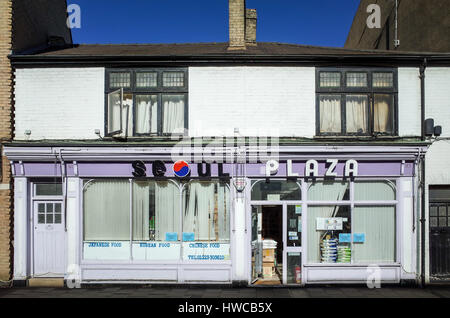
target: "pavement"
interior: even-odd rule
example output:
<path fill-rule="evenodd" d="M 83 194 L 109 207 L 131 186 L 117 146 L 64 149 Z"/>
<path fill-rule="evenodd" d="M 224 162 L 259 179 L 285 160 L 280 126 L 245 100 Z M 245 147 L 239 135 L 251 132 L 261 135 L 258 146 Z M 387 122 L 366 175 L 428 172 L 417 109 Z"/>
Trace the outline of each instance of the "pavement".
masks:
<path fill-rule="evenodd" d="M 220 287 L 207 287 L 209 286 L 195 287 L 133 286 L 111 286 L 106 287 L 102 286 L 90 286 L 79 288 L 36 288 L 26 287 L 0 288 L 0 298 L 213 298 L 217 299 L 262 298 L 268 299 L 285 298 L 450 298 L 450 286 L 428 287 L 424 288 L 414 287 L 402 287 L 398 286 L 390 287 L 382 287 L 378 289 L 371 289 L 362 286 L 352 287 L 343 287 L 329 286 L 296 288 L 247 287 L 242 288 Z"/>

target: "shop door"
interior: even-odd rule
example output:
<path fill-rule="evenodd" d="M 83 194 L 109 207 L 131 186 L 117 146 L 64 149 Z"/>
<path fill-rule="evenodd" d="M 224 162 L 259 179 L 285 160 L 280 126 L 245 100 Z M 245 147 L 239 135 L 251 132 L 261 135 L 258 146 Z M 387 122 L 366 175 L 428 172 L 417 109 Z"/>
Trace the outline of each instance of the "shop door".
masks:
<path fill-rule="evenodd" d="M 33 237 L 34 245 L 33 252 L 34 256 L 33 260 L 34 274 L 35 277 L 63 277 L 65 272 L 66 250 L 65 242 L 64 213 L 62 213 L 62 201 L 36 201 L 34 204 L 34 212 Z"/>
<path fill-rule="evenodd" d="M 252 227 L 251 247 L 252 253 L 252 285 L 258 285 L 301 284 L 301 261 L 302 249 L 301 245 L 302 223 L 302 212 L 301 205 L 293 205 L 282 204 L 278 205 L 270 205 L 252 206 L 252 215 L 251 219 Z"/>
<path fill-rule="evenodd" d="M 442 202 L 440 203 L 434 202 L 430 204 L 430 272 L 432 280 L 450 280 L 450 202 Z"/>
<path fill-rule="evenodd" d="M 303 283 L 301 275 L 302 271 L 302 264 L 301 260 L 302 252 L 302 205 L 289 205 L 285 204 L 283 207 L 283 234 L 284 238 L 283 243 L 283 284 L 294 285 Z"/>

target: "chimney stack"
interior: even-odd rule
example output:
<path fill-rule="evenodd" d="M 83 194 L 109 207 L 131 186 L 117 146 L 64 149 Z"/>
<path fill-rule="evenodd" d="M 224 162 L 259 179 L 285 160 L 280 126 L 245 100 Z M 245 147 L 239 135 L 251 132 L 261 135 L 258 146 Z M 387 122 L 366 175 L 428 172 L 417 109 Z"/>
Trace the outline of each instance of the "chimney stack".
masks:
<path fill-rule="evenodd" d="M 257 14 L 256 9 L 246 9 L 246 0 L 229 0 L 229 50 L 245 50 L 247 45 L 250 46 L 256 46 L 256 34 Z"/>
<path fill-rule="evenodd" d="M 251 46 L 256 46 L 256 37 L 257 17 L 257 13 L 256 9 L 246 9 L 246 30 L 245 39 L 246 45 Z"/>

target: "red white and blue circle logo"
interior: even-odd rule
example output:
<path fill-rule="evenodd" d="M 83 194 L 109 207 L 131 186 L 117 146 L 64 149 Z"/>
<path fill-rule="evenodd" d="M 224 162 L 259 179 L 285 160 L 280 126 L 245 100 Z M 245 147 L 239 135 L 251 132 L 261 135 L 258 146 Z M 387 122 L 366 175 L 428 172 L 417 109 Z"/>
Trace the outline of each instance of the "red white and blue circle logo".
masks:
<path fill-rule="evenodd" d="M 182 160 L 175 162 L 173 166 L 173 170 L 174 174 L 178 177 L 185 177 L 190 173 L 190 169 L 188 163 Z"/>

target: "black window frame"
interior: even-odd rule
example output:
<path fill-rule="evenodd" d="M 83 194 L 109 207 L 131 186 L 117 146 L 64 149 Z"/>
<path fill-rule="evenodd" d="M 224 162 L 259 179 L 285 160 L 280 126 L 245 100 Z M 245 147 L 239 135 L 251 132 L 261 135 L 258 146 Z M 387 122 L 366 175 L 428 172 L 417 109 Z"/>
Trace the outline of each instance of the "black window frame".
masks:
<path fill-rule="evenodd" d="M 125 128 L 123 126 L 120 132 L 112 132 L 108 133 L 108 120 L 109 116 L 108 109 L 108 94 L 109 94 L 122 88 L 123 94 L 131 94 L 133 99 L 132 122 L 133 127 L 132 132 L 132 136 L 127 137 L 150 137 L 154 136 L 158 137 L 165 136 L 171 136 L 174 134 L 162 132 L 163 120 L 163 108 L 162 101 L 163 95 L 183 95 L 185 100 L 184 119 L 184 125 L 185 131 L 179 136 L 183 136 L 187 134 L 188 126 L 189 111 L 188 102 L 188 86 L 189 82 L 188 77 L 189 75 L 188 68 L 110 68 L 105 70 L 105 106 L 104 125 L 105 137 L 113 137 L 119 133 L 123 133 Z M 136 133 L 136 112 L 135 101 L 137 95 L 156 95 L 158 104 L 157 107 L 157 133 Z M 184 86 L 170 87 L 163 86 L 163 72 L 179 72 L 184 74 Z M 130 72 L 130 87 L 110 87 L 110 73 L 122 73 L 124 72 Z M 140 73 L 157 73 L 157 86 L 153 87 L 137 87 L 137 74 Z"/>
<path fill-rule="evenodd" d="M 370 67 L 321 67 L 316 69 L 316 137 L 343 137 L 347 136 L 354 137 L 369 137 L 375 134 L 382 136 L 398 136 L 398 69 L 382 67 L 378 68 Z M 367 133 L 350 133 L 346 131 L 347 126 L 346 119 L 346 95 L 368 95 L 368 104 Z M 340 95 L 341 107 L 341 133 L 329 132 L 320 132 L 320 95 Z M 374 132 L 374 96 L 378 94 L 387 94 L 393 96 L 392 132 L 388 133 Z M 324 72 L 329 73 L 340 73 L 340 87 L 320 87 L 320 73 Z M 367 87 L 347 87 L 347 73 L 367 73 Z M 393 83 L 392 87 L 373 87 L 373 73 L 393 73 Z"/>

